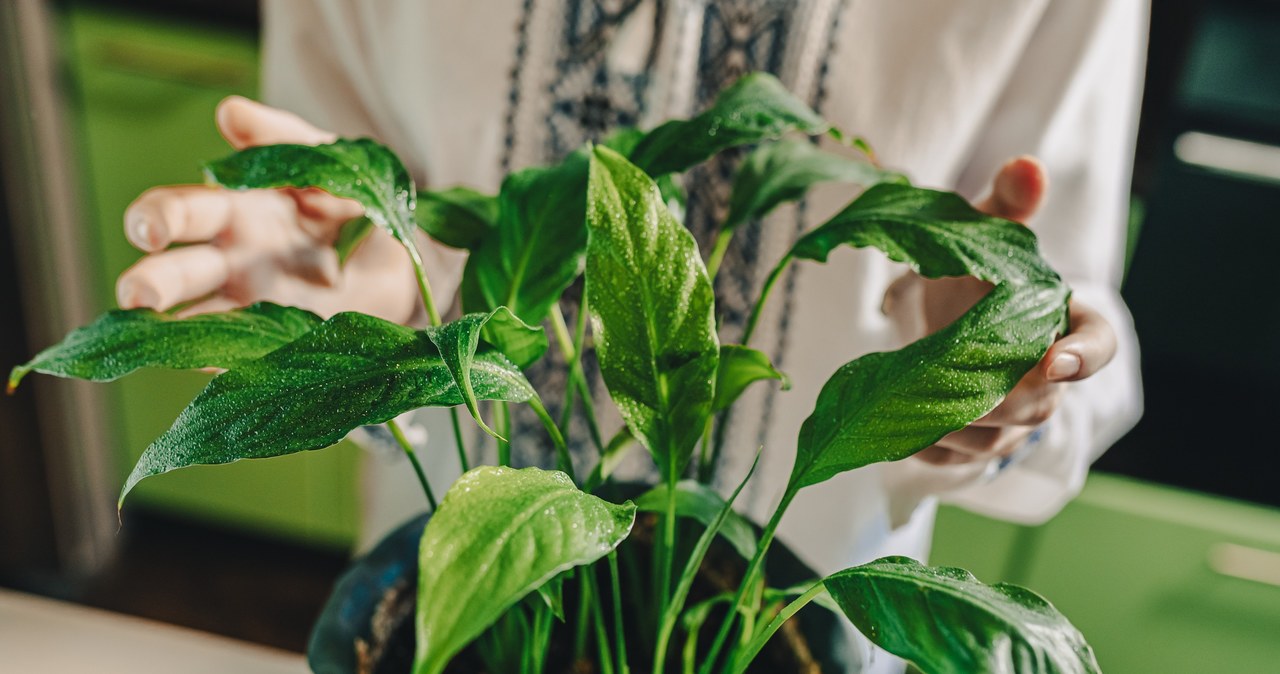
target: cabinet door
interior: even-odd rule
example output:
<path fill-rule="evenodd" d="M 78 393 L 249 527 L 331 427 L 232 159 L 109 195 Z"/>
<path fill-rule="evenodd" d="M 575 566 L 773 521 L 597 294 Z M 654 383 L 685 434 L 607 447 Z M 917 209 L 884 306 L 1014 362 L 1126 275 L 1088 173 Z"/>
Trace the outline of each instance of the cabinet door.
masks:
<path fill-rule="evenodd" d="M 218 101 L 229 94 L 255 95 L 257 84 L 257 48 L 255 36 L 230 29 L 215 29 L 121 13 L 73 7 L 63 17 L 65 55 L 74 90 L 72 97 L 86 197 L 85 244 L 93 249 L 101 278 L 97 300 L 103 310 L 114 306 L 114 279 L 140 256 L 125 240 L 121 226 L 123 209 L 144 190 L 155 185 L 201 182 L 200 163 L 230 152 L 213 125 L 213 112 Z M 356 448 L 345 444 L 319 452 L 210 467 L 194 467 L 144 481 L 131 496 L 128 508 L 145 508 L 324 545 L 347 546 L 354 538 L 357 516 L 355 489 Z M 119 449 L 119 478 L 121 482 L 142 450 L 168 427 L 185 404 L 199 392 L 209 377 L 197 373 L 143 372 L 107 386 L 112 398 L 114 428 L 108 429 Z"/>
<path fill-rule="evenodd" d="M 1096 649 L 1102 669 L 1110 674 L 1158 672 L 1193 672 L 1274 673 L 1280 666 L 1280 511 L 1127 480 L 1094 478 L 1084 496 L 1044 528 L 1026 584 L 1047 596 L 1084 631 Z"/>
<path fill-rule="evenodd" d="M 1077 625 L 1096 649 L 1101 668 L 1109 674 L 1146 674 L 1150 672 L 1231 672 L 1235 674 L 1271 674 L 1280 662 L 1280 511 L 1096 473 L 1081 496 L 1042 528 L 1021 527 L 946 508 L 940 512 L 932 562 L 969 567 L 985 582 L 1006 581 L 1022 584 L 1044 595 Z"/>

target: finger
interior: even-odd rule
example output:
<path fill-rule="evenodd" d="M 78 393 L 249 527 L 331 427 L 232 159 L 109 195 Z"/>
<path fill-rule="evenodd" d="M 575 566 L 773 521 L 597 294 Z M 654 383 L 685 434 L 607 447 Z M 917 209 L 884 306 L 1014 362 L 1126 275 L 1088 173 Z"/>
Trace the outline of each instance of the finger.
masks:
<path fill-rule="evenodd" d="M 339 225 L 364 214 L 364 209 L 358 201 L 337 197 L 317 188 L 293 190 L 294 199 L 298 202 L 299 212 L 306 217 Z"/>
<path fill-rule="evenodd" d="M 1001 168 L 993 182 L 993 187 L 989 196 L 977 204 L 978 209 L 989 215 L 1019 222 L 1024 222 L 1035 214 L 1043 203 L 1048 188 L 1047 177 L 1043 167 L 1035 158 L 1028 156 L 1020 156 L 1009 161 Z"/>
<path fill-rule="evenodd" d="M 915 454 L 914 457 L 932 465 L 939 466 L 956 465 L 970 463 L 976 461 L 977 457 L 955 451 L 936 445 L 932 445 Z"/>
<path fill-rule="evenodd" d="M 1003 455 L 1012 451 L 1033 431 L 1032 427 L 1020 426 L 984 427 L 970 426 L 942 437 L 936 444 L 950 450 L 981 458 Z"/>
<path fill-rule="evenodd" d="M 1014 425 L 1035 427 L 1047 422 L 1059 405 L 1062 393 L 1061 384 L 1047 381 L 1042 368 L 1037 367 L 1028 372 L 998 406 L 984 416 L 973 422 L 973 426 L 993 427 Z"/>
<path fill-rule="evenodd" d="M 153 188 L 143 193 L 126 209 L 124 218 L 126 238 L 136 247 L 147 252 L 160 251 L 175 242 L 198 242 L 211 240 L 227 227 L 231 214 L 231 194 L 223 190 L 200 185 L 186 185 Z"/>
<path fill-rule="evenodd" d="M 117 301 L 122 308 L 147 307 L 164 311 L 177 304 L 199 298 L 220 288 L 228 281 L 228 264 L 222 252 L 212 245 L 194 245 L 145 257 L 123 273 L 117 283 Z"/>
<path fill-rule="evenodd" d="M 1117 347 L 1117 339 L 1114 331 L 1107 320 L 1097 311 L 1080 302 L 1072 300 L 1069 312 L 1071 330 L 1069 334 L 1056 341 L 1049 349 L 1039 366 L 1046 380 L 1054 382 L 1076 381 L 1088 378 L 1108 364 L 1115 354 Z"/>
<path fill-rule="evenodd" d="M 224 295 L 216 295 L 208 299 L 193 304 L 177 312 L 177 317 L 186 318 L 192 316 L 204 314 L 228 312 L 241 307 L 243 305 Z"/>
<path fill-rule="evenodd" d="M 230 96 L 220 102 L 215 114 L 218 129 L 225 139 L 236 149 L 269 144 L 290 143 L 313 145 L 334 142 L 336 135 L 319 129 L 292 113 L 262 104 L 240 96 Z"/>

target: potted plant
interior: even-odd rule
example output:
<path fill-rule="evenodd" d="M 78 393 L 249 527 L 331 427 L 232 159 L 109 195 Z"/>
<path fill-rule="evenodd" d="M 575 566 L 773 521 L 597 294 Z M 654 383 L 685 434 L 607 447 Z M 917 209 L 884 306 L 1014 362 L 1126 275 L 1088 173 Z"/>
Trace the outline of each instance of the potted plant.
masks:
<path fill-rule="evenodd" d="M 696 672 L 797 671 L 822 665 L 822 655 L 795 666 L 762 659 L 773 638 L 792 651 L 808 648 L 792 617 L 812 601 L 851 621 L 868 639 L 928 672 L 1095 672 L 1098 664 L 1081 634 L 1046 601 L 1023 587 L 981 584 L 965 571 L 888 557 L 817 579 L 774 568 L 788 554 L 773 542 L 778 525 L 799 490 L 871 463 L 904 459 L 993 409 L 1065 329 L 1069 289 L 1038 254 L 1034 235 L 1023 226 L 979 213 L 957 195 L 914 187 L 902 175 L 877 167 L 866 144 L 835 129 L 768 76 L 755 73 L 725 90 L 708 111 L 648 131 L 624 130 L 553 165 L 514 172 L 493 197 L 461 188 L 419 193 L 394 153 L 369 139 L 249 148 L 206 166 L 209 181 L 230 188 L 316 187 L 362 203 L 367 218 L 345 227 L 340 245 L 354 245 L 372 226 L 386 229 L 413 260 L 430 325 L 421 331 L 355 312 L 322 319 L 302 309 L 262 303 L 231 312 L 180 318 L 147 310 L 111 311 L 12 371 L 10 391 L 30 370 L 103 382 L 144 367 L 224 369 L 140 457 L 121 492 L 121 501 L 140 480 L 186 466 L 282 455 L 332 446 L 358 426 L 384 423 L 412 461 L 432 510 L 394 533 L 343 580 L 313 639 L 310 662 L 319 671 L 384 671 L 397 647 L 412 672 Z M 840 246 L 875 247 L 927 277 L 972 276 L 992 284 L 992 291 L 951 325 L 898 351 L 867 355 L 835 368 L 798 435 L 796 460 L 782 501 L 763 527 L 746 523 L 732 508 L 742 483 L 726 499 L 705 485 L 720 444 L 715 423 L 749 385 L 787 379 L 749 342 L 761 310 L 781 273 L 800 260 L 821 263 Z M 771 271 L 740 344 L 720 344 L 711 283 L 735 228 L 824 181 L 846 181 L 867 188 L 834 217 L 802 236 Z M 546 321 L 569 364 L 566 410 L 577 396 L 592 420 L 581 356 L 590 345 L 626 427 L 614 439 L 601 438 L 592 422 L 593 471 L 576 475 L 565 438 L 567 423 L 554 421 L 523 371 L 549 349 Z M 438 503 L 395 417 L 423 406 L 461 407 L 499 443 L 499 465 L 469 468 Z M 728 148 L 752 146 L 736 176 L 729 214 L 707 262 L 675 214 L 683 197 L 674 176 Z M 419 228 L 446 245 L 468 249 L 460 318 L 444 323 L 434 303 L 413 238 Z M 510 405 L 530 405 L 555 446 L 558 471 L 510 467 Z M 620 488 L 610 478 L 618 457 L 634 444 L 648 450 L 662 475 L 657 486 Z M 578 321 L 572 333 L 558 312 L 561 295 L 582 275 L 586 281 Z M 825 134 L 864 153 L 860 159 L 824 152 L 808 139 Z M 711 582 L 706 573 L 727 556 L 730 582 Z M 412 638 L 398 648 L 390 639 L 396 631 Z"/>

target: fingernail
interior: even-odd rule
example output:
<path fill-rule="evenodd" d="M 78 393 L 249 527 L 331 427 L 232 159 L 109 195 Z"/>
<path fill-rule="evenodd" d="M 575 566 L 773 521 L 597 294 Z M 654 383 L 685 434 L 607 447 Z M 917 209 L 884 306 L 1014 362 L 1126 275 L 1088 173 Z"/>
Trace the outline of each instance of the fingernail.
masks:
<path fill-rule="evenodd" d="M 137 281 L 124 281 L 118 289 L 117 300 L 120 306 L 126 309 L 143 307 L 148 308 L 155 308 L 159 305 L 160 297 L 156 290 L 148 285 Z"/>
<path fill-rule="evenodd" d="M 1054 358 L 1049 367 L 1046 373 L 1047 378 L 1054 381 L 1066 379 L 1074 376 L 1078 374 L 1082 367 L 1082 361 L 1078 355 L 1067 353 L 1063 353 Z"/>
<path fill-rule="evenodd" d="M 163 225 L 154 221 L 142 213 L 133 213 L 128 216 L 127 230 L 134 244 L 145 250 L 154 250 L 164 246 L 167 242 L 163 240 L 167 233 Z"/>

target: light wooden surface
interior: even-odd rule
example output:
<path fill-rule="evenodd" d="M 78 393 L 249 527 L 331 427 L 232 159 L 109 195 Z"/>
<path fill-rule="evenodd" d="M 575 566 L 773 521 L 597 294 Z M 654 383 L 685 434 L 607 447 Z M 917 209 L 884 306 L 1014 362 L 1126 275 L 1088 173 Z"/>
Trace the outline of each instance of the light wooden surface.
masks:
<path fill-rule="evenodd" d="M 63 674 L 71 672 L 150 674 L 181 672 L 188 674 L 302 674 L 309 671 L 302 655 L 146 620 L 0 589 L 0 671 L 29 674 Z"/>

